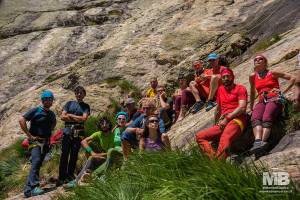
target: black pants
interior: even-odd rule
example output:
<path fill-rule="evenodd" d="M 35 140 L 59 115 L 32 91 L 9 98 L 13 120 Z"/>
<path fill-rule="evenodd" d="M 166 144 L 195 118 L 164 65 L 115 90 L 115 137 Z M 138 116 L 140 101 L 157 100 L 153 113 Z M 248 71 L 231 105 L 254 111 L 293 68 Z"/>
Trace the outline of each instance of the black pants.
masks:
<path fill-rule="evenodd" d="M 81 140 L 79 137 L 75 138 L 72 137 L 72 133 L 71 128 L 64 128 L 63 132 L 62 147 L 62 151 L 60 159 L 59 172 L 59 180 L 62 181 L 69 180 L 73 180 L 75 177 L 74 173 L 76 167 L 76 163 L 78 159 L 78 154 L 81 147 Z"/>
<path fill-rule="evenodd" d="M 41 147 L 37 145 L 37 146 L 31 148 L 31 168 L 29 174 L 27 178 L 26 183 L 24 190 L 25 197 L 26 196 L 31 196 L 31 192 L 34 188 L 39 186 L 39 174 L 40 168 L 45 157 L 50 148 L 48 143 L 45 143 L 41 149 Z"/>

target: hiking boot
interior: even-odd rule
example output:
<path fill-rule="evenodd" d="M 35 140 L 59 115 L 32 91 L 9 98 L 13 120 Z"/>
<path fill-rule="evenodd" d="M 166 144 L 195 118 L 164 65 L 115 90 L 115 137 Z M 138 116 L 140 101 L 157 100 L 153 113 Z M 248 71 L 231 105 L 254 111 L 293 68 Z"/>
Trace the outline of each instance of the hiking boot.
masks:
<path fill-rule="evenodd" d="M 76 187 L 77 183 L 76 184 L 76 180 L 73 180 L 69 182 L 68 183 L 63 185 L 63 188 L 66 189 L 70 189 Z"/>
<path fill-rule="evenodd" d="M 202 109 L 203 108 L 205 103 L 201 100 L 197 102 L 196 102 L 193 107 L 191 111 L 191 113 L 195 114 L 196 113 Z"/>
<path fill-rule="evenodd" d="M 46 192 L 45 191 L 39 187 L 35 187 L 29 194 L 25 194 L 25 197 L 28 198 L 33 196 L 37 196 L 42 194 Z"/>
<path fill-rule="evenodd" d="M 264 143 L 260 140 L 258 140 L 253 143 L 253 147 L 249 150 L 250 154 L 257 154 L 262 148 L 263 144 L 261 143 Z"/>
<path fill-rule="evenodd" d="M 257 159 L 267 154 L 267 150 L 269 146 L 268 142 L 261 141 L 260 148 L 257 149 L 254 154 L 255 154 L 255 156 Z"/>
<path fill-rule="evenodd" d="M 213 101 L 209 100 L 207 103 L 206 110 L 207 113 L 209 111 L 217 105 L 217 103 Z"/>

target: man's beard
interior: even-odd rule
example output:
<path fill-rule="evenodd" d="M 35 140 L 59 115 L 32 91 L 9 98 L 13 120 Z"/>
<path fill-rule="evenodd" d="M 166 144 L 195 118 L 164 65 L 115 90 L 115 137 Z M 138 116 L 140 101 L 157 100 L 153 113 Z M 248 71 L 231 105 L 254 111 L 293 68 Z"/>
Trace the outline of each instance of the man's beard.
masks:
<path fill-rule="evenodd" d="M 225 87 L 228 87 L 232 85 L 233 83 L 233 81 L 227 80 L 228 81 L 224 81 L 223 84 Z"/>

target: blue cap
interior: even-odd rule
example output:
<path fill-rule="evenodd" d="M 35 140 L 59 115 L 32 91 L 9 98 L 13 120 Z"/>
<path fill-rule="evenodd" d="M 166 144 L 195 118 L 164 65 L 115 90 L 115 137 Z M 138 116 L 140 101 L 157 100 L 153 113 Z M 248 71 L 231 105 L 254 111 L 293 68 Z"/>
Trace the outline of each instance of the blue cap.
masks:
<path fill-rule="evenodd" d="M 210 60 L 214 60 L 219 58 L 219 55 L 215 53 L 212 53 L 208 55 L 207 59 Z"/>
<path fill-rule="evenodd" d="M 54 99 L 54 97 L 53 93 L 49 90 L 46 90 L 42 92 L 40 97 L 42 101 L 44 98 L 50 98 Z"/>
<path fill-rule="evenodd" d="M 125 116 L 126 120 L 127 123 L 128 121 L 129 117 L 127 113 L 123 111 L 119 112 L 116 114 L 115 120 L 116 119 L 117 121 L 118 116 L 123 115 Z"/>

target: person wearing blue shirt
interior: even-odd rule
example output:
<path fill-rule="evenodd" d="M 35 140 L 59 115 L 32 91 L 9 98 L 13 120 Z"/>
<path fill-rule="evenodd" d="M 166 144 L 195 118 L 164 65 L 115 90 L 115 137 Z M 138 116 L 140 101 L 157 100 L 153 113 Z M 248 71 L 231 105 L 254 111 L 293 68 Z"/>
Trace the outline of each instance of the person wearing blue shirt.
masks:
<path fill-rule="evenodd" d="M 29 142 L 29 147 L 31 154 L 31 168 L 25 184 L 24 193 L 25 197 L 29 197 L 39 195 L 44 193 L 44 190 L 39 187 L 39 171 L 46 154 L 47 154 L 50 149 L 50 137 L 53 130 L 56 124 L 56 117 L 53 111 L 49 110 L 53 103 L 54 97 L 52 92 L 48 90 L 42 92 L 41 97 L 42 105 L 32 109 L 27 112 L 23 115 L 19 121 L 20 126 L 23 133 L 27 135 Z M 27 127 L 26 121 L 30 121 L 30 128 Z"/>
<path fill-rule="evenodd" d="M 146 99 L 142 104 L 143 111 L 144 113 L 132 122 L 121 135 L 122 143 L 122 147 L 124 159 L 126 160 L 131 151 L 131 148 L 137 148 L 139 143 L 139 137 L 143 136 L 145 126 L 145 122 L 148 116 L 152 115 L 155 113 L 156 109 L 154 102 L 150 99 Z M 170 143 L 168 135 L 166 133 L 165 127 L 164 123 L 162 119 L 159 119 L 159 127 L 162 141 L 169 150 L 170 146 Z"/>
<path fill-rule="evenodd" d="M 84 137 L 84 123 L 88 118 L 90 114 L 90 106 L 82 101 L 86 95 L 85 89 L 81 86 L 77 86 L 74 91 L 77 101 L 70 101 L 66 103 L 64 107 L 61 115 L 61 119 L 65 122 L 65 128 L 63 129 L 62 150 L 59 167 L 59 176 L 56 185 L 59 186 L 72 180 L 75 178 L 74 171 L 75 173 L 76 163 L 78 159 L 78 154 L 81 147 L 81 142 Z"/>

